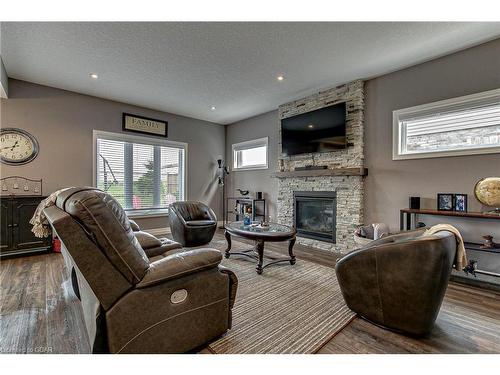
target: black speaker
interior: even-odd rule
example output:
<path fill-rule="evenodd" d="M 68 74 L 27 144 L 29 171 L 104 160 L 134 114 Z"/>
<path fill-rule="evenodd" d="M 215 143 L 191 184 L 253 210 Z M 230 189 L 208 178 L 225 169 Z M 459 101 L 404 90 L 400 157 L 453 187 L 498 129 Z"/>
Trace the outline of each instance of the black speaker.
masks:
<path fill-rule="evenodd" d="M 263 195 L 263 193 L 261 192 L 256 192 L 256 199 L 262 199 Z"/>
<path fill-rule="evenodd" d="M 409 208 L 412 209 L 420 209 L 420 197 L 410 197 L 409 200 Z"/>

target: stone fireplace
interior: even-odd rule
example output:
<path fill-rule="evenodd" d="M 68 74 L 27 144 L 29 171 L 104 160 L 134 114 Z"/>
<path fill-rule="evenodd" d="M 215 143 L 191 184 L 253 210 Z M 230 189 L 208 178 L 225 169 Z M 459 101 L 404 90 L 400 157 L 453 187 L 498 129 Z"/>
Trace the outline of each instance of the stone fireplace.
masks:
<path fill-rule="evenodd" d="M 298 231 L 297 242 L 326 250 L 345 253 L 355 247 L 353 235 L 356 228 L 363 224 L 364 178 L 366 171 L 364 167 L 363 119 L 364 97 L 364 81 L 356 81 L 351 83 L 317 93 L 308 97 L 279 106 L 279 120 L 342 102 L 346 102 L 346 126 L 347 148 L 331 152 L 286 156 L 281 154 L 278 161 L 279 169 L 275 175 L 278 179 L 278 196 L 277 203 L 278 213 L 277 222 L 296 227 Z M 299 171 L 295 168 L 306 166 L 327 166 L 327 169 L 320 170 Z"/>
<path fill-rule="evenodd" d="M 295 192 L 294 194 L 294 222 L 298 235 L 304 237 L 332 243 L 336 242 L 336 192 Z"/>

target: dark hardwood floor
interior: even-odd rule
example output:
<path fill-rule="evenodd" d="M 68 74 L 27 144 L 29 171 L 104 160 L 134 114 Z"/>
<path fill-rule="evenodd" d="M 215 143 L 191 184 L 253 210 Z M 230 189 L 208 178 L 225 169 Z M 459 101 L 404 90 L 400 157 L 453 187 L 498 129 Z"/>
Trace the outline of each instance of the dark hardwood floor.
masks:
<path fill-rule="evenodd" d="M 63 273 L 64 262 L 61 255 L 56 253 L 2 260 L 0 264 L 0 353 L 89 353 L 89 347 L 80 305 Z M 382 329 L 360 318 L 356 318 L 321 349 L 320 353 L 500 353 L 500 294 L 454 283 L 450 283 L 435 327 L 429 337 L 415 338 L 405 336 Z M 313 249 L 297 244 L 294 249 L 298 259 L 312 261 L 332 268 L 338 258 L 330 253 Z M 211 245 L 222 250 L 225 244 L 223 234 L 219 230 Z M 265 247 L 274 251 L 286 253 L 287 249 L 284 243 L 267 243 Z M 202 354 L 209 351 L 201 349 Z"/>

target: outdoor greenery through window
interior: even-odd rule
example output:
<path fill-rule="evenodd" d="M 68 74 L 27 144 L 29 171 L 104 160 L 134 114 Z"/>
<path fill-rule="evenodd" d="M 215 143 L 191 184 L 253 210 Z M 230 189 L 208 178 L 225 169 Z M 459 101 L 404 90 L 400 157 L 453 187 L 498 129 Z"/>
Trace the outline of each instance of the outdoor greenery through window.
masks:
<path fill-rule="evenodd" d="M 127 212 L 141 214 L 164 212 L 171 203 L 184 199 L 184 185 L 185 173 L 184 169 L 185 147 L 167 144 L 163 145 L 158 142 L 148 144 L 146 140 L 137 141 L 135 137 L 124 136 L 120 135 L 106 136 L 96 135 L 96 186 L 110 194 L 117 199 Z"/>

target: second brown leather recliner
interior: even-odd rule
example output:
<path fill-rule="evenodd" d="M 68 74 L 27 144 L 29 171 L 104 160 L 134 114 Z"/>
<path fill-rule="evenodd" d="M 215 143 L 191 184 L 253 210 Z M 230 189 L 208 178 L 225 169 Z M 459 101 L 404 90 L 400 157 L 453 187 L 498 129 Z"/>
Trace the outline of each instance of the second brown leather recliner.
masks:
<path fill-rule="evenodd" d="M 378 325 L 411 335 L 423 335 L 431 330 L 437 317 L 448 283 L 457 247 L 455 236 L 449 232 L 440 232 L 434 235 L 422 236 L 424 229 L 410 232 L 404 232 L 374 241 L 369 246 L 352 252 L 338 260 L 335 269 L 344 298 L 349 308 L 364 318 Z"/>

